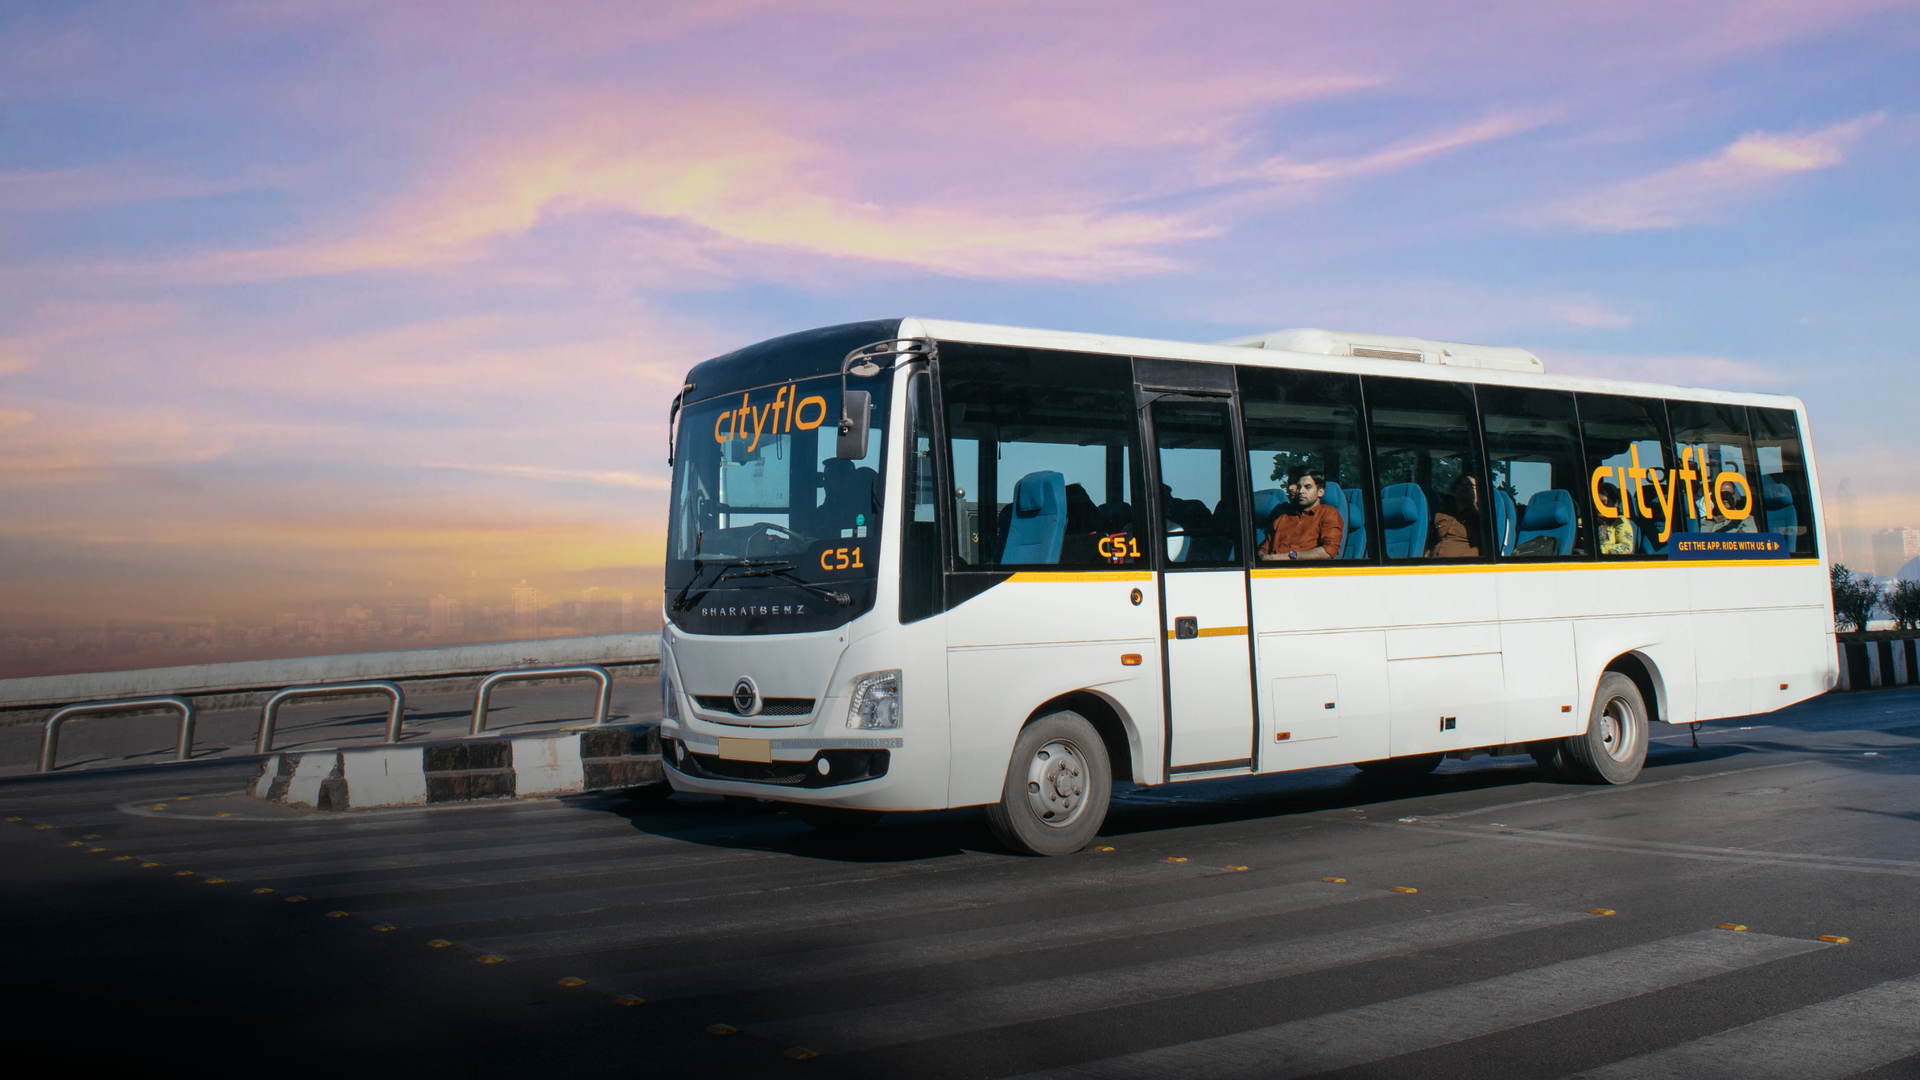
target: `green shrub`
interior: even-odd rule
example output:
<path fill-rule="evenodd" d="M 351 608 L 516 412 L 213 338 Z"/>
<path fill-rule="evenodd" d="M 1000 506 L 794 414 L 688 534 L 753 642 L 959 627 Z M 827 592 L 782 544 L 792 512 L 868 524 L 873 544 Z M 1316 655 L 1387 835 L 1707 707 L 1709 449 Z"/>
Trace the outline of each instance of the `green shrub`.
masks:
<path fill-rule="evenodd" d="M 1869 575 L 1854 573 L 1842 564 L 1834 564 L 1829 568 L 1836 628 L 1841 631 L 1865 631 L 1875 611 L 1882 606 L 1885 598 L 1881 589 Z"/>
<path fill-rule="evenodd" d="M 1920 629 L 1920 581 L 1902 580 L 1894 582 L 1888 589 L 1882 603 L 1887 613 L 1895 622 L 1897 628 L 1903 630 Z"/>

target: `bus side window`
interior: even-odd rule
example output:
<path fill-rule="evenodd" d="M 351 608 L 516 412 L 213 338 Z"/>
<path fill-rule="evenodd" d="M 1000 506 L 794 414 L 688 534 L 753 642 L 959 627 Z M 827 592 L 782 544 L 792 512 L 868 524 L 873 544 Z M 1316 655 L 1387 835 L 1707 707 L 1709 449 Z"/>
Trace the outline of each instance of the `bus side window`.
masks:
<path fill-rule="evenodd" d="M 1662 500 L 1674 502 L 1666 452 L 1669 443 L 1665 404 L 1662 400 L 1582 393 L 1576 395 L 1587 461 L 1589 494 L 1592 498 L 1599 554 L 1604 558 L 1666 557 L 1675 523 L 1667 517 Z"/>
<path fill-rule="evenodd" d="M 1477 389 L 1489 465 L 1494 526 L 1493 541 L 1502 557 L 1518 558 L 1583 556 L 1589 553 L 1585 526 L 1591 515 L 1575 402 L 1572 392 L 1483 385 Z"/>
<path fill-rule="evenodd" d="M 1756 517 L 1765 516 L 1765 531 L 1786 537 L 1791 555 L 1798 557 L 1814 557 L 1818 551 L 1815 531 L 1818 521 L 1813 512 L 1802 444 L 1795 414 L 1792 410 L 1750 407 L 1749 414 L 1760 484 Z"/>
<path fill-rule="evenodd" d="M 1369 559 L 1379 550 L 1370 524 L 1372 500 L 1361 423 L 1360 379 L 1350 374 L 1240 366 L 1238 372 L 1256 541 L 1262 564 L 1291 562 L 1281 547 L 1321 550 L 1326 558 Z M 1316 549 L 1301 535 L 1295 544 L 1270 544 L 1270 532 L 1279 516 L 1302 514 L 1301 477 L 1314 477 L 1318 496 L 1317 512 L 1336 514 L 1341 537 L 1335 550 Z"/>
<path fill-rule="evenodd" d="M 1693 401 L 1669 400 L 1668 409 L 1680 482 L 1678 493 L 1670 491 L 1667 498 L 1674 503 L 1674 530 L 1713 532 L 1766 532 L 1756 500 L 1760 493 L 1745 407 Z"/>
<path fill-rule="evenodd" d="M 940 344 L 941 407 L 946 418 L 952 474 L 955 571 L 1027 566 L 1095 570 L 1148 564 L 1141 484 L 1131 361 L 1126 358 L 963 343 Z"/>
<path fill-rule="evenodd" d="M 1380 509 L 1376 518 L 1387 559 L 1446 558 L 1490 558 L 1493 552 L 1490 507 L 1480 452 L 1480 439 L 1473 386 L 1449 381 L 1363 376 Z"/>

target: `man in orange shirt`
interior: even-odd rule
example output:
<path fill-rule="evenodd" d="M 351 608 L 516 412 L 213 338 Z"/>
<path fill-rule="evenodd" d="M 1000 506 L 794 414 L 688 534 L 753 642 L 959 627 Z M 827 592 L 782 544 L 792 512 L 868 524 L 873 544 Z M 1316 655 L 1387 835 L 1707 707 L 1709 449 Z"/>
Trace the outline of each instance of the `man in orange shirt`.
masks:
<path fill-rule="evenodd" d="M 1268 536 L 1260 549 L 1260 559 L 1264 561 L 1333 559 L 1338 557 L 1344 533 L 1344 521 L 1340 511 L 1322 502 L 1325 486 L 1324 474 L 1309 466 L 1297 466 L 1289 471 L 1287 488 L 1291 501 L 1278 508 L 1268 528 Z"/>

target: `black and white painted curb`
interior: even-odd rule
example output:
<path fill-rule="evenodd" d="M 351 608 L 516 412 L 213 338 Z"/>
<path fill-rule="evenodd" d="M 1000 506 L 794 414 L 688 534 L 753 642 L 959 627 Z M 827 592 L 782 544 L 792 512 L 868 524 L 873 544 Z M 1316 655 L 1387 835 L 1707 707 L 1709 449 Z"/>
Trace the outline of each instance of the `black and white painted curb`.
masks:
<path fill-rule="evenodd" d="M 1920 639 L 1905 638 L 1890 640 L 1837 643 L 1838 665 L 1837 689 L 1844 691 L 1909 685 L 1920 681 Z"/>
<path fill-rule="evenodd" d="M 268 756 L 248 790 L 253 796 L 290 805 L 332 810 L 416 806 L 486 799 L 549 795 L 637 787 L 664 782 L 656 725 L 603 725 L 557 732 L 489 736 L 415 744 L 279 753 Z"/>

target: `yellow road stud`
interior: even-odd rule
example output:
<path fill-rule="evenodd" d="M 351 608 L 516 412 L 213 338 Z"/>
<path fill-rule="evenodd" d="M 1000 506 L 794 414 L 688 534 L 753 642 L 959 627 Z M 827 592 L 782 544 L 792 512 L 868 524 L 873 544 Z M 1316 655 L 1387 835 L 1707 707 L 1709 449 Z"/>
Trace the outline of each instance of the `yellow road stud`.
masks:
<path fill-rule="evenodd" d="M 112 861 L 133 861 L 135 857 L 128 855 L 121 855 L 115 857 Z"/>
<path fill-rule="evenodd" d="M 390 932 L 398 929 L 397 925 L 388 923 L 381 923 L 373 926 L 372 929 L 377 932 Z"/>
<path fill-rule="evenodd" d="M 1589 914 L 1604 916 L 1611 916 L 1616 914 L 1615 909 L 1607 909 L 1595 908 L 1589 910 Z"/>
<path fill-rule="evenodd" d="M 43 824 L 33 827 L 38 831 L 52 830 L 54 826 L 49 824 Z"/>
<path fill-rule="evenodd" d="M 614 1004 L 622 1006 L 636 1006 L 646 1004 L 646 999 L 633 995 L 622 995 L 614 998 Z"/>
<path fill-rule="evenodd" d="M 1228 865 L 1226 869 L 1237 872 L 1244 872 L 1250 868 L 1246 866 Z"/>
<path fill-rule="evenodd" d="M 1113 852 L 1115 848 L 1108 846 L 1096 846 L 1093 850 L 1101 852 Z"/>
<path fill-rule="evenodd" d="M 708 1026 L 704 1029 L 707 1034 L 724 1036 L 738 1033 L 738 1029 L 732 1026 L 724 1024 L 716 1024 Z"/>
<path fill-rule="evenodd" d="M 476 962 L 489 965 L 503 963 L 507 959 L 502 956 L 489 954 L 478 957 Z"/>
<path fill-rule="evenodd" d="M 140 864 L 142 868 L 156 868 L 162 865 L 158 862 L 154 861 L 147 861 Z"/>
<path fill-rule="evenodd" d="M 77 841 L 70 841 L 66 846 L 73 847 L 82 847 L 87 846 L 84 842 L 76 840 Z"/>
<path fill-rule="evenodd" d="M 325 917 L 334 919 L 349 918 L 351 913 L 344 910 L 336 910 L 325 913 Z"/>
<path fill-rule="evenodd" d="M 174 876 L 192 876 L 196 872 L 189 870 L 179 870 L 174 873 Z"/>
<path fill-rule="evenodd" d="M 437 949 L 450 947 L 455 943 L 446 939 L 433 939 L 426 943 L 428 947 Z"/>
<path fill-rule="evenodd" d="M 1167 857 L 1166 860 L 1171 863 L 1184 863 L 1189 860 L 1185 857 Z"/>
<path fill-rule="evenodd" d="M 813 1059 L 819 1056 L 818 1052 L 804 1047 L 792 1047 L 782 1052 L 782 1056 L 790 1060 L 800 1061 Z"/>
<path fill-rule="evenodd" d="M 559 985 L 565 987 L 575 987 L 582 986 L 587 984 L 587 980 L 577 977 L 564 977 L 556 981 Z"/>
<path fill-rule="evenodd" d="M 89 847 L 89 853 L 104 853 L 111 850 L 105 847 Z"/>
<path fill-rule="evenodd" d="M 205 878 L 205 884 L 217 884 L 226 883 L 227 879 L 216 877 Z"/>
<path fill-rule="evenodd" d="M 1745 931 L 1749 928 L 1742 924 L 1725 923 L 1716 925 L 1718 929 L 1733 931 Z"/>
<path fill-rule="evenodd" d="M 101 834 L 85 834 L 80 838 L 83 840 L 97 840 L 102 838 Z"/>
<path fill-rule="evenodd" d="M 1399 893 L 1410 894 L 1418 893 L 1418 889 L 1407 887 L 1393 887 L 1392 891 Z"/>
<path fill-rule="evenodd" d="M 153 811 L 161 811 L 167 809 L 166 804 L 157 804 L 144 808 Z"/>
<path fill-rule="evenodd" d="M 9 816 L 6 820 L 10 822 L 20 822 L 24 820 L 24 818 L 20 816 Z"/>
<path fill-rule="evenodd" d="M 183 795 L 175 798 L 175 801 L 186 801 L 191 797 Z"/>
<path fill-rule="evenodd" d="M 1321 881 L 1328 883 L 1347 883 L 1347 879 L 1339 877 L 1324 877 Z"/>
<path fill-rule="evenodd" d="M 1849 943 L 1850 938 L 1844 936 L 1826 935 L 1821 935 L 1817 940 L 1828 943 L 1839 944 Z"/>
<path fill-rule="evenodd" d="M 263 895 L 272 894 L 275 890 L 268 887 L 262 887 L 251 890 L 254 895 Z"/>
<path fill-rule="evenodd" d="M 233 817 L 233 814 L 226 812 L 218 812 L 214 815 L 218 818 L 229 818 Z"/>
<path fill-rule="evenodd" d="M 291 903 L 307 902 L 308 898 L 302 895 L 297 894 L 286 897 L 284 902 Z"/>

